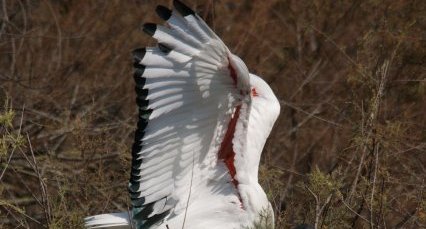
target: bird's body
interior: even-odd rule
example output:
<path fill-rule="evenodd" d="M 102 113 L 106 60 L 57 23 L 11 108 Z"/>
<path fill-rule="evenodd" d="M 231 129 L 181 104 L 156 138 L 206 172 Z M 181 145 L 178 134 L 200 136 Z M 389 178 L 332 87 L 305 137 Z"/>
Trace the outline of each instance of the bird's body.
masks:
<path fill-rule="evenodd" d="M 132 203 L 132 211 L 128 213 L 105 214 L 86 218 L 86 228 L 130 228 L 132 224 L 134 228 L 189 229 L 211 228 L 230 229 L 237 229 L 251 226 L 265 214 L 272 218 L 273 211 L 265 193 L 258 182 L 258 168 L 262 150 L 280 110 L 279 103 L 269 86 L 261 78 L 250 73 L 242 60 L 230 52 L 220 39 L 205 23 L 199 16 L 179 1 L 174 1 L 175 12 L 161 6 L 157 7 L 157 12 L 161 18 L 167 21 L 168 27 L 145 23 L 144 31 L 159 41 L 158 47 L 135 50 L 135 75 L 139 120 L 132 152 L 133 159 L 129 190 Z"/>

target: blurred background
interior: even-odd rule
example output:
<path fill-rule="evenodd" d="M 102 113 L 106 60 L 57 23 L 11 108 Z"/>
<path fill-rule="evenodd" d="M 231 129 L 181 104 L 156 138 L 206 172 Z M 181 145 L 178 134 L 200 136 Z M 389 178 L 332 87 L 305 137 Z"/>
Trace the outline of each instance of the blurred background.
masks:
<path fill-rule="evenodd" d="M 426 53 L 426 2 L 422 0 L 375 0 L 353 1 L 303 0 L 186 0 L 185 2 L 199 13 L 224 41 L 232 51 L 244 60 L 251 72 L 261 76 L 268 82 L 281 102 L 282 112 L 263 152 L 260 174 L 260 180 L 275 210 L 276 228 L 426 228 L 426 127 L 425 123 L 426 103 L 425 67 Z M 130 150 L 137 119 L 131 52 L 135 48 L 153 45 L 154 40 L 140 31 L 144 21 L 161 23 L 154 10 L 157 3 L 172 7 L 172 1 L 124 0 L 0 0 L 0 228 L 82 228 L 83 216 L 116 211 L 126 211 L 129 207 L 127 188 L 131 155 Z"/>

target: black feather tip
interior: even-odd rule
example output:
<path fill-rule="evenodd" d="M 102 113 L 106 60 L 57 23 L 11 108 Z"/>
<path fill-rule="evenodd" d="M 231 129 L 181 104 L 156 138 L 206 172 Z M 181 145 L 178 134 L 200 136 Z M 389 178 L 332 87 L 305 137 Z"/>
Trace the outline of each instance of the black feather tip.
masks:
<path fill-rule="evenodd" d="M 139 71 L 139 72 L 134 74 L 134 80 L 136 84 L 138 87 L 139 88 L 143 88 L 145 84 L 146 80 L 146 78 L 140 76 L 143 74 L 143 71 L 141 75 L 140 72 L 140 70 L 136 70 L 138 71 Z"/>
<path fill-rule="evenodd" d="M 195 12 L 190 8 L 184 4 L 180 1 L 178 0 L 174 0 L 173 3 L 173 4 L 175 8 L 182 16 L 195 15 Z"/>
<path fill-rule="evenodd" d="M 154 35 L 157 28 L 157 25 L 153 23 L 147 23 L 143 25 L 143 31 L 149 35 L 152 36 Z"/>
<path fill-rule="evenodd" d="M 158 47 L 162 52 L 166 54 L 170 53 L 172 49 L 165 45 L 165 44 L 160 43 L 159 42 Z"/>
<path fill-rule="evenodd" d="M 171 17 L 172 13 L 172 11 L 166 7 L 161 5 L 158 5 L 156 9 L 156 12 L 159 17 L 166 21 Z"/>
<path fill-rule="evenodd" d="M 143 65 L 139 65 L 134 63 L 135 70 L 134 72 L 134 76 L 135 80 L 137 78 L 143 77 L 142 76 L 144 72 L 145 68 Z"/>
<path fill-rule="evenodd" d="M 132 53 L 134 60 L 134 62 L 139 63 L 141 62 L 145 55 L 146 51 L 146 49 L 144 48 L 139 48 L 134 50 L 133 49 Z"/>

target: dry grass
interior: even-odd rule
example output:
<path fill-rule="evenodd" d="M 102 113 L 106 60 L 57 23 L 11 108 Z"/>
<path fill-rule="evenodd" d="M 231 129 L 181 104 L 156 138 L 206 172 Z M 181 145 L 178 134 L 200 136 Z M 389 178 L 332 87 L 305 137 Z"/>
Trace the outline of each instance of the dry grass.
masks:
<path fill-rule="evenodd" d="M 426 228 L 426 152 L 425 18 L 426 4 L 423 0 L 397 1 L 307 1 L 276 0 L 236 1 L 188 0 L 224 40 L 231 50 L 243 58 L 251 70 L 268 81 L 282 103 L 282 113 L 264 151 L 260 177 L 275 209 L 276 228 L 294 228 L 301 223 L 321 228 Z M 82 216 L 98 213 L 127 210 L 129 201 L 126 192 L 132 137 L 136 119 L 130 50 L 154 42 L 140 32 L 142 22 L 159 21 L 152 9 L 160 2 L 170 6 L 170 1 L 115 0 L 105 1 L 1 0 L 0 5 L 0 102 L 7 101 L 0 113 L 0 228 L 81 228 Z"/>

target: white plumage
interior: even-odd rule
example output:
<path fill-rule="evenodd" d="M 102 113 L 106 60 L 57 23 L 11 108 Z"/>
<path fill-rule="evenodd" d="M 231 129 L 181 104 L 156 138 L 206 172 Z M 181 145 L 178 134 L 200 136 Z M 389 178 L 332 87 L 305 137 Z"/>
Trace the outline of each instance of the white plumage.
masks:
<path fill-rule="evenodd" d="M 197 14 L 179 1 L 174 1 L 175 12 L 161 6 L 157 7 L 157 14 L 167 22 L 167 26 L 161 26 L 149 23 L 144 25 L 144 31 L 158 41 L 158 47 L 135 50 L 135 76 L 139 120 L 132 152 L 133 157 L 129 190 L 133 208 L 131 213 L 116 213 L 86 217 L 86 228 L 134 228 L 188 229 L 213 228 L 228 229 L 249 227 L 259 220 L 260 214 L 273 214 L 271 206 L 262 188 L 258 183 L 258 170 L 261 152 L 280 110 L 279 103 L 271 89 L 261 78 L 250 73 L 242 60 L 230 52 L 220 39 Z"/>

